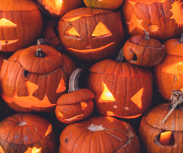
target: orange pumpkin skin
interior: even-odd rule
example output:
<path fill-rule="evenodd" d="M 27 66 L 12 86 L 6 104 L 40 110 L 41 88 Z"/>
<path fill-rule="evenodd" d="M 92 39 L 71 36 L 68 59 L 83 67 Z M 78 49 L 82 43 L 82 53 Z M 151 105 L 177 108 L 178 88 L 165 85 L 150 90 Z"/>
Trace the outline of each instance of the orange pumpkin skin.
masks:
<path fill-rule="evenodd" d="M 8 117 L 1 121 L 0 126 L 0 149 L 1 153 L 16 153 L 20 152 L 25 153 L 30 153 L 34 152 L 36 153 L 36 149 L 41 152 L 48 153 L 53 152 L 57 152 L 57 149 L 55 135 L 52 129 L 52 125 L 45 119 L 37 115 L 29 114 L 23 114 L 19 113 Z"/>
<path fill-rule="evenodd" d="M 151 35 L 149 36 L 158 40 L 165 40 L 177 37 L 183 30 L 183 21 L 182 19 L 183 15 L 182 11 L 183 7 L 182 4 L 182 0 L 129 0 L 125 0 L 122 10 L 123 17 L 124 21 L 124 25 L 127 32 L 129 36 L 139 35 L 143 35 L 143 31 L 145 30 Z"/>
<path fill-rule="evenodd" d="M 149 153 L 181 153 L 183 152 L 182 143 L 183 130 L 182 126 L 183 122 L 183 110 L 181 109 L 175 109 L 170 115 L 164 123 L 162 123 L 163 120 L 170 110 L 170 106 L 169 103 L 164 103 L 166 104 L 161 104 L 157 106 L 148 112 L 142 119 L 140 125 L 139 134 L 146 152 Z M 164 145 L 159 142 L 159 134 L 165 131 L 171 131 L 173 135 L 174 139 L 174 144 L 170 145 Z"/>
<path fill-rule="evenodd" d="M 164 43 L 166 53 L 165 57 L 161 63 L 157 64 L 154 68 L 154 75 L 155 81 L 157 88 L 164 99 L 169 100 L 170 100 L 171 94 L 171 92 L 173 89 L 178 90 L 182 90 L 183 85 L 182 64 L 183 66 L 182 60 L 183 62 L 183 53 L 181 52 L 183 49 L 183 42 L 178 41 L 181 39 L 177 38 L 179 39 L 170 39 L 165 42 Z"/>
<path fill-rule="evenodd" d="M 16 0 L 12 0 L 6 1 L 8 0 L 2 0 L 0 4 L 0 11 L 1 9 L 0 18 L 0 51 L 7 52 L 14 52 L 22 48 L 29 47 L 27 46 L 33 45 L 40 36 L 42 32 L 43 26 L 43 21 L 41 13 L 39 9 L 35 3 L 31 1 L 25 0 L 20 0 L 22 1 Z M 9 24 L 10 23 L 9 27 L 7 24 Z"/>
<path fill-rule="evenodd" d="M 3 63 L 1 71 L 1 95 L 2 97 L 9 107 L 19 112 L 46 111 L 50 111 L 54 109 L 56 104 L 57 99 L 65 92 L 68 85 L 69 76 L 75 68 L 75 65 L 70 58 L 63 54 L 61 54 L 55 49 L 49 46 L 45 45 L 35 45 L 29 47 L 25 49 L 20 50 L 14 53 L 7 61 Z M 44 57 L 36 57 L 35 54 L 37 48 L 40 48 L 45 55 Z"/>
<path fill-rule="evenodd" d="M 126 41 L 123 47 L 123 52 L 124 56 L 129 63 L 134 64 L 140 66 L 152 67 L 162 61 L 165 55 L 165 49 L 164 47 L 158 40 L 149 38 L 143 38 L 145 37 L 141 35 L 132 36 L 132 37 Z"/>
<path fill-rule="evenodd" d="M 69 53 L 74 57 L 80 60 L 88 62 L 94 61 L 98 61 L 103 59 L 110 58 L 118 51 L 119 51 L 122 46 L 124 42 L 125 36 L 122 23 L 121 17 L 119 13 L 113 12 L 108 10 L 100 9 L 87 8 L 83 7 L 85 8 L 80 8 L 70 11 L 66 14 L 60 19 L 58 29 L 61 42 L 65 50 Z M 72 32 L 75 31 L 75 33 Z"/>
<path fill-rule="evenodd" d="M 99 0 L 101 1 L 95 0 L 84 0 L 84 2 L 87 7 L 98 8 L 105 9 L 114 10 L 120 7 L 122 4 L 124 0 L 114 0 L 116 1 L 110 0 Z"/>
<path fill-rule="evenodd" d="M 60 144 L 59 153 L 72 153 L 76 152 L 85 153 L 94 153 L 98 152 L 103 153 L 110 153 L 115 152 L 122 153 L 126 152 L 127 153 L 140 153 L 140 144 L 138 138 L 135 133 L 132 127 L 128 124 L 124 122 L 111 117 L 107 117 L 101 116 L 99 117 L 93 117 L 86 120 L 71 124 L 66 127 L 62 132 L 60 136 Z"/>
<path fill-rule="evenodd" d="M 111 59 L 107 59 L 96 63 L 89 69 L 90 73 L 87 84 L 88 89 L 89 89 L 93 92 L 95 96 L 94 101 L 97 109 L 100 114 L 110 116 L 114 116 L 124 118 L 135 118 L 142 115 L 150 107 L 152 100 L 152 88 L 153 78 L 152 74 L 149 70 L 145 68 L 141 68 L 134 65 L 129 64 L 128 62 L 122 63 L 115 61 Z M 105 98 L 108 94 L 109 96 Z"/>

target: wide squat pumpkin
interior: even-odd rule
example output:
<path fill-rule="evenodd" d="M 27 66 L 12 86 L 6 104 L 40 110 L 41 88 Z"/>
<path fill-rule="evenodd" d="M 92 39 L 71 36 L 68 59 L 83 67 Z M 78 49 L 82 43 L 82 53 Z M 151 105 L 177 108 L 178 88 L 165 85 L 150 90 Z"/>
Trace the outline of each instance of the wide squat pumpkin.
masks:
<path fill-rule="evenodd" d="M 53 110 L 57 100 L 66 90 L 68 86 L 68 82 L 70 75 L 75 68 L 75 66 L 71 59 L 65 55 L 60 53 L 55 49 L 49 46 L 45 45 L 34 45 L 24 49 L 15 52 L 7 61 L 4 61 L 1 70 L 0 80 L 1 86 L 1 95 L 4 100 L 10 108 L 20 112 L 43 111 L 49 111 Z"/>
<path fill-rule="evenodd" d="M 79 77 L 81 73 L 82 69 L 80 68 L 76 68 L 78 69 L 74 70 L 70 77 L 69 84 L 69 88 L 68 93 L 64 94 L 57 100 L 57 104 L 55 109 L 55 113 L 58 120 L 64 123 L 68 123 L 67 124 L 81 120 L 88 117 L 93 111 L 94 105 L 92 100 L 95 96 L 88 88 L 79 89 L 78 85 Z"/>
<path fill-rule="evenodd" d="M 139 67 L 131 64 L 127 62 L 121 63 L 121 55 L 119 54 L 116 61 L 109 59 L 104 60 L 96 63 L 90 67 L 89 71 L 90 71 L 89 77 L 87 83 L 87 87 L 93 92 L 95 96 L 94 101 L 97 109 L 99 113 L 103 115 L 120 117 L 125 118 L 135 118 L 142 115 L 150 107 L 152 100 L 152 88 L 153 78 L 152 74 L 148 69 Z"/>
<path fill-rule="evenodd" d="M 120 50 L 124 42 L 125 37 L 121 18 L 120 14 L 112 11 L 102 9 L 84 8 L 78 8 L 70 11 L 66 14 L 60 19 L 58 28 L 60 39 L 64 48 L 68 52 L 74 57 L 80 60 L 85 61 L 91 62 L 92 61 L 96 61 L 108 58 L 112 58 L 115 53 Z"/>
<path fill-rule="evenodd" d="M 140 144 L 138 138 L 130 124 L 123 122 L 111 117 L 107 117 L 101 116 L 99 117 L 94 117 L 75 123 L 73 123 L 67 126 L 62 132 L 60 136 L 60 144 L 59 153 L 115 153 L 113 152 L 120 153 L 140 153 Z"/>
<path fill-rule="evenodd" d="M 175 90 L 179 90 L 183 91 L 183 51 L 182 53 L 183 47 L 183 32 L 181 35 L 181 38 L 175 39 L 170 39 L 164 42 L 165 50 L 166 50 L 166 54 L 164 59 L 161 63 L 157 64 L 154 68 L 154 76 L 156 85 L 158 90 L 164 99 L 169 100 L 170 100 L 171 95 L 171 91 L 175 89 Z"/>
<path fill-rule="evenodd" d="M 7 52 L 14 52 L 18 50 L 19 49 L 27 47 L 34 44 L 36 41 L 40 36 L 42 32 L 43 26 L 43 21 L 41 13 L 37 5 L 33 2 L 29 0 L 1 0 L 0 7 L 0 12 L 1 10 L 0 17 L 0 51 Z"/>
<path fill-rule="evenodd" d="M 129 63 L 141 66 L 151 67 L 156 65 L 157 64 L 162 61 L 165 55 L 165 48 L 158 40 L 150 38 L 148 32 L 144 31 L 145 35 L 146 36 L 140 35 L 132 36 L 131 38 L 126 41 L 123 47 L 123 52 L 124 56 Z"/>
<path fill-rule="evenodd" d="M 58 149 L 57 148 L 56 138 L 54 133 L 52 129 L 52 125 L 50 124 L 48 120 L 37 115 L 23 113 L 19 113 L 8 117 L 4 119 L 4 120 L 0 122 L 0 152 L 3 153 L 56 153 Z"/>
<path fill-rule="evenodd" d="M 183 140 L 183 109 L 182 105 L 183 99 L 183 93 L 180 91 L 175 91 L 174 89 L 172 96 L 172 101 L 171 103 L 167 103 L 161 104 L 150 110 L 142 119 L 140 125 L 139 134 L 142 141 L 142 145 L 144 146 L 144 152 L 149 153 L 182 153 L 183 151 L 183 146 L 182 148 Z M 171 112 L 172 108 L 176 108 L 175 109 Z"/>
<path fill-rule="evenodd" d="M 182 8 L 183 10 L 182 0 L 125 0 L 122 10 L 124 21 L 125 28 L 127 32 L 130 36 L 138 35 L 142 35 L 144 30 L 146 30 L 150 35 L 150 37 L 160 40 L 165 40 L 173 38 L 179 35 L 183 30 L 183 13 Z"/>

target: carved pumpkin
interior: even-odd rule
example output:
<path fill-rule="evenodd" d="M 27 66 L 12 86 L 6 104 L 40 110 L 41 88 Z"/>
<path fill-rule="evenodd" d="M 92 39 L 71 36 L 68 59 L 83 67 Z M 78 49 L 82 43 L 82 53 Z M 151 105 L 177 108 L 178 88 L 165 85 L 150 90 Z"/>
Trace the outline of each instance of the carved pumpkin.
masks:
<path fill-rule="evenodd" d="M 56 104 L 57 99 L 65 92 L 68 86 L 68 82 L 70 75 L 75 68 L 75 66 L 71 59 L 65 55 L 60 53 L 52 47 L 45 45 L 34 45 L 24 49 L 22 49 L 14 53 L 8 60 L 4 62 L 2 66 L 0 79 L 1 87 L 1 95 L 4 100 L 10 108 L 20 112 L 43 111 L 49 111 L 53 110 Z"/>
<path fill-rule="evenodd" d="M 83 0 L 34 0 L 48 15 L 55 18 L 59 18 L 59 19 L 65 14 L 71 10 L 84 6 L 84 4 Z"/>
<path fill-rule="evenodd" d="M 98 8 L 105 9 L 114 10 L 120 7 L 124 0 L 114 0 L 116 1 L 112 0 L 84 0 L 84 2 L 87 7 Z"/>
<path fill-rule="evenodd" d="M 22 48 L 29 47 L 27 46 L 33 45 L 40 36 L 42 32 L 43 25 L 43 21 L 41 13 L 38 7 L 32 1 L 26 0 L 20 0 L 22 1 L 16 0 L 8 0 L 10 1 L 5 0 L 1 0 L 0 7 L 1 12 L 0 15 L 0 51 L 7 52 L 14 52 Z"/>
<path fill-rule="evenodd" d="M 116 61 L 111 59 L 107 59 L 96 63 L 92 66 L 91 66 L 89 70 L 90 72 L 87 84 L 87 87 L 94 93 L 95 97 L 94 101 L 97 109 L 99 113 L 103 115 L 120 117 L 125 118 L 135 118 L 142 115 L 149 108 L 151 104 L 152 98 L 152 88 L 153 78 L 152 74 L 149 70 L 145 68 L 141 68 L 134 65 L 132 65 L 127 62 L 122 63 L 118 58 L 120 57 L 120 53 Z"/>
<path fill-rule="evenodd" d="M 80 89 L 78 87 L 78 81 L 81 70 L 80 68 L 76 68 L 78 69 L 74 70 L 70 77 L 69 85 L 69 89 L 68 93 L 64 94 L 57 100 L 57 104 L 55 110 L 55 112 L 57 119 L 64 123 L 68 123 L 67 124 L 80 120 L 81 120 L 89 116 L 92 112 L 94 107 L 93 100 L 91 100 L 95 97 L 94 95 L 90 90 L 86 88 Z"/>
<path fill-rule="evenodd" d="M 164 47 L 158 40 L 149 38 L 149 33 L 145 32 L 145 37 L 141 35 L 137 35 L 132 37 L 126 41 L 123 47 L 123 52 L 124 56 L 129 63 L 141 66 L 151 67 L 154 66 L 160 62 L 161 62 L 165 55 L 165 49 Z"/>
<path fill-rule="evenodd" d="M 170 39 L 165 42 L 164 43 L 165 49 L 166 51 L 166 55 L 163 61 L 155 66 L 154 69 L 154 76 L 157 88 L 164 99 L 169 100 L 170 100 L 171 94 L 171 92 L 173 89 L 178 90 L 182 90 L 183 92 L 183 52 L 182 54 L 183 46 L 183 35 L 182 33 L 181 38 L 175 39 Z"/>
<path fill-rule="evenodd" d="M 57 149 L 55 136 L 52 129 L 52 125 L 50 124 L 48 120 L 37 115 L 22 113 L 18 113 L 8 117 L 1 121 L 0 126 L 0 152 L 3 153 L 49 153 L 51 152 L 56 153 Z"/>
<path fill-rule="evenodd" d="M 181 91 L 181 94 L 177 94 L 176 92 L 174 96 L 173 94 L 173 100 L 175 99 L 177 101 L 172 101 L 172 103 L 167 103 L 161 104 L 155 107 L 146 114 L 142 119 L 140 125 L 139 134 L 142 141 L 143 147 L 144 145 L 145 151 L 143 152 L 152 153 L 158 153 L 156 152 L 163 153 L 182 153 L 183 151 L 182 144 L 183 128 L 182 123 L 183 125 L 183 111 L 182 106 L 183 96 Z M 167 118 L 167 116 L 174 105 L 174 104 L 178 102 L 180 104 L 175 108 Z"/>
<path fill-rule="evenodd" d="M 135 133 L 133 129 L 129 124 L 111 117 L 107 117 L 102 116 L 98 117 L 93 117 L 83 121 L 79 121 L 79 122 L 68 125 L 62 132 L 60 136 L 60 144 L 59 153 L 73 153 L 77 152 L 82 153 L 111 153 L 115 152 L 124 153 L 122 152 L 131 153 L 140 153 L 140 144 L 138 138 Z"/>
<path fill-rule="evenodd" d="M 120 49 L 123 44 L 125 35 L 124 34 L 121 18 L 119 13 L 113 12 L 108 10 L 88 8 L 78 8 L 80 9 L 71 10 L 60 19 L 58 28 L 60 39 L 64 48 L 68 52 L 74 57 L 80 60 L 85 61 L 96 61 L 108 58 L 112 58 L 111 56 L 115 54 Z"/>
<path fill-rule="evenodd" d="M 182 0 L 125 0 L 122 10 L 123 17 L 125 22 L 124 22 L 127 33 L 131 36 L 138 35 L 143 35 L 143 31 L 146 30 L 150 35 L 150 37 L 160 40 L 164 40 L 173 38 L 179 35 L 183 30 L 183 15 L 182 8 L 183 10 Z"/>

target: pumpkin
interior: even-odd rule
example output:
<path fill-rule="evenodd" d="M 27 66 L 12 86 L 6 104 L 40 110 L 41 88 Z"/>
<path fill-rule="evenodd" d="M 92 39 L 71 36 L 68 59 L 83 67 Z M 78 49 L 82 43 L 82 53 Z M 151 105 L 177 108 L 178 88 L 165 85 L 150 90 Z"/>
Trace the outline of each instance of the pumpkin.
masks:
<path fill-rule="evenodd" d="M 170 103 L 164 103 L 157 106 L 151 109 L 142 119 L 140 125 L 139 134 L 142 141 L 142 145 L 144 146 L 145 150 L 145 152 L 150 153 L 158 153 L 156 152 L 163 153 L 182 153 L 183 151 L 182 144 L 183 128 L 183 114 L 182 104 L 183 98 L 183 93 L 180 91 L 173 91 L 172 94 L 172 102 Z M 172 110 L 171 112 L 172 108 L 176 108 L 173 111 Z"/>
<path fill-rule="evenodd" d="M 100 9 L 87 8 L 83 7 L 85 8 L 80 8 L 70 11 L 66 14 L 60 19 L 58 29 L 61 42 L 65 50 L 71 55 L 77 59 L 87 62 L 91 62 L 100 60 L 108 58 L 112 58 L 115 53 L 120 50 L 121 47 L 124 42 L 125 37 L 122 23 L 121 18 L 119 13 L 113 12 L 108 10 Z"/>
<path fill-rule="evenodd" d="M 64 123 L 68 123 L 67 124 L 77 121 L 81 120 L 87 117 L 92 113 L 94 105 L 92 99 L 95 97 L 93 93 L 88 89 L 87 88 L 79 89 L 78 86 L 79 75 L 80 75 L 82 69 L 80 68 L 76 68 L 78 69 L 74 70 L 70 77 L 69 85 L 69 89 L 68 93 L 64 94 L 57 100 L 57 104 L 55 109 L 55 113 L 58 120 Z"/>
<path fill-rule="evenodd" d="M 114 116 L 124 118 L 135 118 L 140 116 L 147 111 L 151 104 L 152 100 L 152 88 L 153 78 L 152 74 L 148 69 L 144 68 L 138 67 L 127 62 L 121 62 L 121 50 L 118 56 L 116 61 L 111 59 L 107 59 L 96 63 L 91 66 L 89 70 L 90 72 L 87 83 L 87 87 L 95 94 L 94 102 L 97 110 L 100 114 L 108 116 Z"/>
<path fill-rule="evenodd" d="M 165 49 L 163 45 L 157 40 L 155 39 L 150 39 L 149 35 L 150 34 L 145 31 L 145 38 L 143 35 L 139 35 L 133 36 L 125 42 L 124 46 L 123 47 L 123 52 L 124 56 L 129 63 L 141 66 L 151 67 L 156 65 L 157 64 L 162 61 L 165 55 Z"/>
<path fill-rule="evenodd" d="M 108 0 L 84 0 L 84 2 L 87 7 L 98 8 L 105 9 L 114 10 L 120 7 L 124 0 L 114 0 L 116 1 Z"/>
<path fill-rule="evenodd" d="M 52 129 L 52 125 L 50 124 L 48 120 L 37 115 L 23 113 L 18 113 L 4 119 L 4 120 L 0 122 L 0 152 L 3 153 L 44 153 L 49 153 L 51 152 L 56 153 L 57 149 L 55 135 Z"/>
<path fill-rule="evenodd" d="M 41 13 L 39 9 L 35 3 L 29 0 L 20 0 L 22 1 L 16 0 L 2 0 L 0 4 L 0 11 L 1 9 L 0 18 L 0 51 L 7 52 L 14 52 L 22 48 L 29 47 L 27 46 L 33 45 L 40 36 L 42 32 L 43 26 L 43 21 Z"/>
<path fill-rule="evenodd" d="M 110 117 L 98 116 L 100 117 L 94 117 L 68 125 L 62 132 L 60 136 L 60 144 L 59 153 L 73 153 L 77 152 L 82 153 L 110 153 L 115 152 L 124 153 L 140 153 L 140 144 L 138 138 L 130 124 L 126 123 L 127 122 L 120 121 L 114 118 Z"/>
<path fill-rule="evenodd" d="M 17 51 L 6 61 L 4 61 L 1 70 L 0 80 L 1 86 L 1 95 L 2 97 L 9 107 L 19 112 L 46 111 L 50 111 L 54 109 L 56 104 L 57 99 L 64 93 L 66 92 L 66 88 L 68 88 L 68 82 L 70 75 L 75 68 L 75 65 L 71 59 L 65 55 L 60 53 L 52 47 L 45 45 L 34 45 L 27 48 Z"/>
<path fill-rule="evenodd" d="M 83 0 L 33 0 L 41 7 L 43 11 L 51 17 L 53 18 L 57 18 L 59 19 L 65 14 L 71 10 L 84 6 L 84 4 Z"/>
<path fill-rule="evenodd" d="M 166 51 L 166 55 L 163 61 L 155 66 L 154 69 L 154 75 L 155 81 L 157 88 L 164 99 L 169 100 L 170 100 L 171 95 L 171 91 L 175 89 L 175 90 L 179 90 L 183 91 L 183 77 L 182 73 L 183 69 L 183 55 L 181 51 L 182 49 L 183 51 L 183 34 L 181 34 L 181 38 L 175 39 L 170 39 L 164 42 L 164 46 Z"/>
<path fill-rule="evenodd" d="M 183 10 L 182 0 L 125 0 L 122 10 L 123 17 L 124 21 L 124 25 L 127 32 L 129 36 L 139 35 L 143 35 L 143 31 L 145 30 L 149 33 L 151 38 L 154 38 L 158 40 L 165 40 L 177 37 L 183 30 L 183 15 L 182 8 Z"/>

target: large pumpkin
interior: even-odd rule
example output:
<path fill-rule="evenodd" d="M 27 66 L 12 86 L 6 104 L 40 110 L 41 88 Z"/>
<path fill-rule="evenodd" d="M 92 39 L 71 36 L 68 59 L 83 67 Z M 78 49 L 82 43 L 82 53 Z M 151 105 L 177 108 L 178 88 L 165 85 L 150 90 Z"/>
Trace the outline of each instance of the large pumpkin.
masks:
<path fill-rule="evenodd" d="M 107 117 L 102 116 L 98 117 L 93 117 L 86 120 L 71 124 L 66 127 L 62 132 L 60 136 L 60 144 L 59 153 L 115 153 L 113 152 L 120 153 L 140 153 L 140 144 L 138 138 L 135 133 L 133 129 L 129 124 L 111 117 Z"/>
<path fill-rule="evenodd" d="M 52 125 L 47 120 L 37 115 L 29 114 L 23 114 L 19 113 L 21 114 L 15 114 L 11 116 L 6 118 L 1 122 L 0 123 L 0 152 L 3 153 L 51 153 L 56 153 L 57 151 L 56 138 L 54 132 L 53 134 Z"/>
<path fill-rule="evenodd" d="M 39 9 L 35 3 L 29 0 L 1 0 L 0 7 L 0 12 L 1 10 L 0 17 L 0 51 L 9 52 L 14 52 L 18 50 L 19 49 L 27 47 L 31 45 L 33 45 L 40 36 L 42 32 L 43 25 L 43 21 L 41 13 Z"/>
<path fill-rule="evenodd" d="M 108 10 L 88 8 L 78 8 L 70 11 L 66 14 L 60 19 L 58 28 L 60 39 L 64 48 L 68 52 L 74 57 L 80 60 L 85 61 L 96 61 L 112 57 L 117 51 L 119 51 L 124 42 L 125 35 L 124 34 L 121 18 L 119 13 L 113 12 Z"/>
<path fill-rule="evenodd" d="M 34 45 L 24 49 L 22 49 L 14 53 L 8 60 L 3 63 L 1 70 L 1 95 L 4 100 L 8 105 L 10 107 L 15 110 L 20 112 L 43 111 L 48 111 L 53 110 L 54 107 L 58 98 L 65 92 L 68 85 L 69 76 L 75 68 L 75 66 L 71 59 L 65 55 L 60 53 L 55 49 L 49 46 L 45 45 Z"/>
<path fill-rule="evenodd" d="M 93 92 L 95 96 L 94 100 L 97 109 L 100 114 L 110 116 L 115 116 L 125 118 L 135 118 L 143 114 L 150 107 L 152 100 L 152 88 L 153 78 L 152 74 L 149 70 L 145 68 L 141 68 L 134 65 L 132 65 L 127 62 L 122 63 L 111 59 L 108 59 L 98 62 L 91 66 L 89 70 L 90 72 L 87 84 L 87 87 Z"/>
<path fill-rule="evenodd" d="M 150 35 L 150 37 L 160 40 L 164 40 L 176 37 L 177 36 L 183 31 L 183 11 L 182 0 L 125 0 L 122 10 L 122 12 L 124 20 L 125 28 L 127 32 L 130 36 L 138 35 L 142 35 L 144 30 L 146 30 Z"/>
<path fill-rule="evenodd" d="M 164 99 L 169 100 L 170 100 L 171 95 L 171 91 L 175 89 L 176 90 L 182 90 L 183 92 L 183 51 L 182 53 L 183 47 L 183 35 L 182 33 L 181 38 L 175 39 L 170 39 L 165 42 L 164 43 L 165 48 L 166 52 L 166 55 L 163 61 L 155 66 L 154 69 L 154 76 L 157 88 L 160 93 Z"/>

